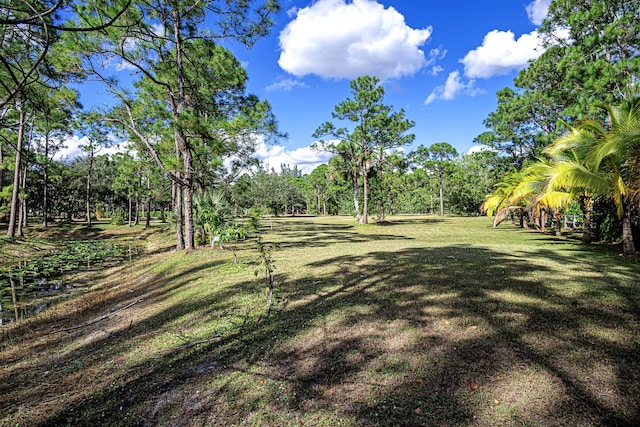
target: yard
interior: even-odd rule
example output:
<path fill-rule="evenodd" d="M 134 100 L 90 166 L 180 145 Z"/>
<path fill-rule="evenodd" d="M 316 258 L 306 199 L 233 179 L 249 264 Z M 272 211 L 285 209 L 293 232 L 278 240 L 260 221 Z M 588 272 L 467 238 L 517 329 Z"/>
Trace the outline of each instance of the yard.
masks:
<path fill-rule="evenodd" d="M 189 254 L 172 251 L 172 232 L 158 225 L 149 230 L 124 228 L 146 246 L 145 254 L 117 266 L 82 273 L 93 284 L 90 291 L 23 322 L 0 329 L 0 426 L 122 425 L 391 426 L 476 425 L 640 425 L 640 265 L 637 260 L 618 256 L 619 249 L 605 245 L 581 246 L 578 233 L 561 238 L 519 229 L 506 223 L 493 230 L 490 219 L 425 216 L 395 216 L 385 224 L 357 226 L 349 217 L 312 217 L 278 218 L 264 221 L 263 240 L 274 244 L 271 254 L 275 268 L 274 309 L 266 316 L 265 282 L 253 238 L 218 249 L 203 248 Z M 111 238 L 116 229 L 107 226 L 91 238 Z M 44 240 L 48 233 L 82 232 L 81 228 L 64 231 L 40 231 Z"/>

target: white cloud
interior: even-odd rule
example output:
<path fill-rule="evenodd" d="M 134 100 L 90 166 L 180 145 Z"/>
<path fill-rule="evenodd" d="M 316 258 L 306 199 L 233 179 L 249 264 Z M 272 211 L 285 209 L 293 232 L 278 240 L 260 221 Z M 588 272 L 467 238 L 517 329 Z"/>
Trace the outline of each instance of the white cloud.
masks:
<path fill-rule="evenodd" d="M 63 148 L 56 153 L 54 157 L 55 160 L 69 160 L 88 155 L 83 150 L 81 146 L 87 145 L 89 141 L 86 136 L 81 137 L 74 135 L 63 142 Z M 113 154 L 124 151 L 129 142 L 124 142 L 116 143 L 114 138 L 110 136 L 111 145 L 107 147 L 104 147 L 95 153 L 96 155 Z"/>
<path fill-rule="evenodd" d="M 549 7 L 552 0 L 534 0 L 526 6 L 527 15 L 532 23 L 536 25 L 541 25 L 544 20 L 547 16 Z"/>
<path fill-rule="evenodd" d="M 493 152 L 494 152 L 498 151 L 493 148 L 486 145 L 475 145 L 471 147 L 470 147 L 467 153 L 467 155 L 469 155 L 480 152 L 488 151 Z"/>
<path fill-rule="evenodd" d="M 486 93 L 483 90 L 475 87 L 475 80 L 470 80 L 465 83 L 461 79 L 459 70 L 450 73 L 444 85 L 436 87 L 424 102 L 427 105 L 439 99 L 446 100 L 452 100 L 459 94 L 463 94 L 469 96 L 474 96 L 479 94 Z"/>
<path fill-rule="evenodd" d="M 62 149 L 58 151 L 54 157 L 54 159 L 58 160 L 65 159 L 71 160 L 84 154 L 80 146 L 86 144 L 88 140 L 87 137 L 80 138 L 76 135 L 73 136 L 65 141 L 64 141 Z"/>
<path fill-rule="evenodd" d="M 114 62 L 116 70 L 117 71 L 129 70 L 133 71 L 137 71 L 138 69 L 137 67 L 132 64 L 128 61 L 121 59 Z"/>
<path fill-rule="evenodd" d="M 522 35 L 516 40 L 513 32 L 494 30 L 485 35 L 482 45 L 468 53 L 461 61 L 464 65 L 465 75 L 470 78 L 487 78 L 498 75 L 502 75 L 524 67 L 532 60 L 536 59 L 544 52 L 541 39 L 537 31 Z"/>
<path fill-rule="evenodd" d="M 442 50 L 439 48 L 435 48 L 429 51 L 429 63 L 432 63 L 438 60 L 444 59 L 447 53 L 447 50 Z"/>
<path fill-rule="evenodd" d="M 289 18 L 294 18 L 298 12 L 299 9 L 298 8 L 294 6 L 295 7 L 290 8 L 286 13 Z"/>
<path fill-rule="evenodd" d="M 445 58 L 447 51 L 439 48 L 435 48 L 429 51 L 429 58 L 425 65 L 432 65 L 428 73 L 433 76 L 436 76 L 444 70 L 440 65 L 434 65 L 437 61 Z"/>
<path fill-rule="evenodd" d="M 429 72 L 432 76 L 436 76 L 445 70 L 445 69 L 438 65 L 435 66 L 433 66 Z"/>
<path fill-rule="evenodd" d="M 414 74 L 428 63 L 423 51 L 419 49 L 431 35 L 431 28 L 413 29 L 405 24 L 404 16 L 391 7 L 387 8 L 373 0 L 354 0 L 348 4 L 345 0 L 319 0 L 297 11 L 295 19 L 288 24 L 279 36 L 281 54 L 278 62 L 281 68 L 298 77 L 313 74 L 327 78 L 355 78 L 362 75 L 374 75 L 383 80 Z"/>
<path fill-rule="evenodd" d="M 286 164 L 292 166 L 297 165 L 299 170 L 303 173 L 309 173 L 318 166 L 329 161 L 333 154 L 325 152 L 319 152 L 309 147 L 303 147 L 295 149 L 291 151 L 287 150 L 284 146 L 278 145 L 268 145 L 261 141 L 256 148 L 255 157 L 263 163 L 279 171 L 282 164 Z"/>
<path fill-rule="evenodd" d="M 298 80 L 294 79 L 282 79 L 277 81 L 266 87 L 266 91 L 282 91 L 289 92 L 297 88 L 307 88 L 308 86 L 304 83 Z"/>

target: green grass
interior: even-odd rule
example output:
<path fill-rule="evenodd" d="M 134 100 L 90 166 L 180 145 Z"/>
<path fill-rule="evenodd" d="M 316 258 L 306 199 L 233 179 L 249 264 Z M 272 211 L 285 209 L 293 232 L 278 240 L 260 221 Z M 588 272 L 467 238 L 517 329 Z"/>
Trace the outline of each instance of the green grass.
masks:
<path fill-rule="evenodd" d="M 170 232 L 142 230 L 149 253 L 120 267 L 93 273 L 94 290 L 2 332 L 0 363 L 0 425 L 271 425 L 275 426 L 444 425 L 640 425 L 640 282 L 640 264 L 605 246 L 581 247 L 578 235 L 558 238 L 505 225 L 493 230 L 487 218 L 396 217 L 383 225 L 357 226 L 347 217 L 275 219 L 273 229 L 264 228 L 264 241 L 275 243 L 276 308 L 267 319 L 263 279 L 255 276 L 257 255 L 253 241 L 238 243 L 238 264 L 230 251 L 204 249 L 188 254 L 172 252 Z M 106 228 L 96 237 L 107 238 L 120 229 Z"/>

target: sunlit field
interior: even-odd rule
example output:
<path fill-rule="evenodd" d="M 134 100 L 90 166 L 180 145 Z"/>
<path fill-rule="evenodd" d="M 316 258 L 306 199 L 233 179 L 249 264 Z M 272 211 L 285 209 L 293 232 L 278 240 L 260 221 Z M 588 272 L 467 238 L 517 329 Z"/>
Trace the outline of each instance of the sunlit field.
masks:
<path fill-rule="evenodd" d="M 386 223 L 358 226 L 350 217 L 303 217 L 264 219 L 262 240 L 275 244 L 271 253 L 275 267 L 274 306 L 267 317 L 264 274 L 258 262 L 255 237 L 214 250 L 206 247 L 189 254 L 173 251 L 171 231 L 158 225 L 148 230 L 106 227 L 91 238 L 130 239 L 145 247 L 144 254 L 116 266 L 84 272 L 81 279 L 93 283 L 90 291 L 23 322 L 1 328 L 0 377 L 0 418 L 2 426 L 67 425 L 287 426 L 438 425 L 640 425 L 640 266 L 637 260 L 618 256 L 619 248 L 600 245 L 581 247 L 578 234 L 561 237 L 521 230 L 507 222 L 494 230 L 488 218 L 395 216 Z M 83 228 L 43 231 L 37 237 L 63 239 L 66 233 L 82 233 Z"/>

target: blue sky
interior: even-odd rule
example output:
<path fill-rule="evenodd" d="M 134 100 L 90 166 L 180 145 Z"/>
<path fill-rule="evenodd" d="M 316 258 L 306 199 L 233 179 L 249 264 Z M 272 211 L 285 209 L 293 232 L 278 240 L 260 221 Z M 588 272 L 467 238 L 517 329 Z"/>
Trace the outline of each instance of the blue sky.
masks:
<path fill-rule="evenodd" d="M 443 141 L 450 143 L 462 154 L 473 146 L 473 139 L 485 130 L 482 122 L 496 106 L 496 92 L 506 86 L 511 86 L 518 71 L 542 53 L 536 30 L 545 16 L 550 0 L 282 0 L 283 7 L 270 34 L 250 50 L 233 43 L 226 44 L 246 67 L 249 75 L 249 91 L 270 102 L 281 129 L 290 136 L 273 146 L 260 146 L 257 155 L 260 159 L 277 169 L 281 163 L 298 164 L 305 173 L 328 158 L 327 154 L 313 152 L 309 147 L 314 141 L 311 135 L 318 126 L 331 117 L 334 106 L 350 95 L 349 81 L 360 75 L 375 75 L 381 79 L 385 88 L 384 103 L 397 109 L 404 108 L 408 117 L 416 123 L 412 131 L 416 136 L 415 143 L 404 150 Z M 86 104 L 90 96 L 83 91 L 81 101 Z"/>

